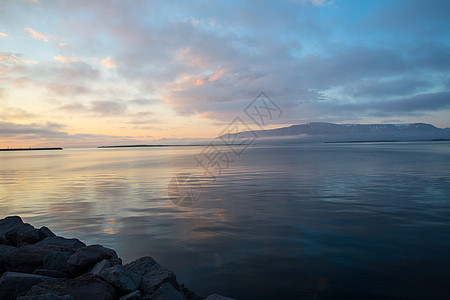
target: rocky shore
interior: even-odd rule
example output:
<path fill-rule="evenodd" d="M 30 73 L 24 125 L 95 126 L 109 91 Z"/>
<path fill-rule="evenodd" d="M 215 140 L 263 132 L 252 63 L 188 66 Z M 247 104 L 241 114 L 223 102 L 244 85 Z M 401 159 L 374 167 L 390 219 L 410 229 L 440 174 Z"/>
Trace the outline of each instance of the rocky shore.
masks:
<path fill-rule="evenodd" d="M 215 300 L 224 300 L 231 299 L 216 294 L 205 297 L 198 296 L 178 282 L 174 273 L 158 263 L 152 257 L 143 257 L 125 265 L 114 250 L 98 245 L 87 245 L 77 239 L 69 239 L 55 235 L 49 228 L 45 227 L 38 229 L 29 224 L 24 223 L 17 215 L 0 220 L 0 299 L 5 300 L 13 299 L 28 300 L 97 300 L 108 299 L 133 300 L 137 299 L 160 300 L 196 300 L 200 299 Z"/>

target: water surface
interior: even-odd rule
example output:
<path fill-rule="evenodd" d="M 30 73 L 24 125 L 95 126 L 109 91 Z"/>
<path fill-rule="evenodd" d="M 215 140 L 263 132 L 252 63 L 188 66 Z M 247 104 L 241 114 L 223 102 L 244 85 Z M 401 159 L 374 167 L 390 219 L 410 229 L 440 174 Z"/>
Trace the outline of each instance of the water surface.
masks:
<path fill-rule="evenodd" d="M 179 280 L 201 295 L 217 293 L 241 299 L 285 299 L 386 298 L 399 299 L 450 298 L 450 292 L 450 142 L 424 142 L 418 143 L 317 144 L 250 147 L 213 182 L 204 182 L 200 201 L 193 207 L 176 207 L 169 198 L 166 188 L 174 174 L 197 174 L 203 170 L 195 164 L 194 156 L 202 152 L 203 147 L 140 148 L 115 149 L 69 149 L 62 151 L 0 152 L 0 217 L 18 215 L 36 227 L 46 225 L 59 235 L 79 238 L 89 244 L 99 243 L 115 249 L 125 262 L 148 255 L 175 271 Z"/>

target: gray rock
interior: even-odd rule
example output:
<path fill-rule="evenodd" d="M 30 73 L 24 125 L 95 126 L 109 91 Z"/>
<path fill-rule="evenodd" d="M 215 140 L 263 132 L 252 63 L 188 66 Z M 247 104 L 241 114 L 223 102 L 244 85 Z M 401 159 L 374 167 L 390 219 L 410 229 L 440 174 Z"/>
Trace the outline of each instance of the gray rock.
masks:
<path fill-rule="evenodd" d="M 103 260 L 95 264 L 93 268 L 86 273 L 98 275 L 100 275 L 101 271 L 107 268 L 110 268 L 111 266 L 109 261 L 105 259 L 103 259 Z"/>
<path fill-rule="evenodd" d="M 36 244 L 61 244 L 76 250 L 87 246 L 85 244 L 79 240 L 74 238 L 73 239 L 69 239 L 62 237 L 57 236 L 54 236 L 43 239 Z"/>
<path fill-rule="evenodd" d="M 121 297 L 119 300 L 140 300 L 142 295 L 140 291 L 138 290 L 135 291 L 130 293 L 126 295 Z"/>
<path fill-rule="evenodd" d="M 6 234 L 11 231 L 20 226 L 24 225 L 24 224 L 21 218 L 17 216 L 11 216 L 0 220 L 0 242 L 2 242 L 2 244 L 8 244 L 9 242 L 6 238 Z"/>
<path fill-rule="evenodd" d="M 69 295 L 73 296 L 74 300 L 87 300 L 91 299 L 100 300 L 113 300 L 118 298 L 116 290 L 99 276 L 90 274 L 85 274 L 74 279 L 61 282 L 43 282 L 33 286 L 28 292 L 26 296 L 34 296 L 48 294 L 53 294 L 58 296 Z"/>
<path fill-rule="evenodd" d="M 69 277 L 67 273 L 59 271 L 54 270 L 42 269 L 37 269 L 33 271 L 33 274 L 39 275 L 52 277 L 55 278 L 61 278 L 66 279 Z"/>
<path fill-rule="evenodd" d="M 52 252 L 47 254 L 44 258 L 43 263 L 45 269 L 54 270 L 64 272 L 68 272 L 67 265 L 67 263 L 70 257 L 73 253 L 71 252 Z"/>
<path fill-rule="evenodd" d="M 52 294 L 44 294 L 46 295 L 30 296 L 22 296 L 16 299 L 19 300 L 74 300 L 74 298 L 70 295 L 61 296 L 57 296 Z"/>
<path fill-rule="evenodd" d="M 93 245 L 78 249 L 69 259 L 67 264 L 68 269 L 71 274 L 78 275 L 83 273 L 90 269 L 98 262 L 104 259 L 110 259 L 113 257 L 117 257 L 117 254 L 114 250 L 106 248 L 100 245 Z"/>
<path fill-rule="evenodd" d="M 104 269 L 100 274 L 101 277 L 115 287 L 122 295 L 127 294 L 134 291 L 138 289 L 142 278 L 142 276 L 136 274 L 128 271 L 121 265 L 117 265 L 110 268 Z"/>
<path fill-rule="evenodd" d="M 6 234 L 6 238 L 10 241 L 12 245 L 17 246 L 23 246 L 26 244 L 33 244 L 39 241 L 39 230 L 35 228 L 29 224 L 22 224 L 7 232 Z"/>
<path fill-rule="evenodd" d="M 174 273 L 163 266 L 157 263 L 153 258 L 149 257 L 143 257 L 128 264 L 124 266 L 127 271 L 135 273 L 143 277 L 139 289 L 145 294 L 151 294 L 157 290 L 160 286 L 167 282 L 173 283 L 171 284 L 177 287 L 176 277 Z"/>
<path fill-rule="evenodd" d="M 211 294 L 213 295 L 209 295 L 206 299 L 207 300 L 234 300 L 234 299 L 227 297 L 222 296 L 217 294 Z"/>
<path fill-rule="evenodd" d="M 6 271 L 11 271 L 27 273 L 31 273 L 35 270 L 44 268 L 43 262 L 46 255 L 53 252 L 73 252 L 73 250 L 66 246 L 58 244 L 43 244 L 41 245 L 35 244 L 33 245 L 25 246 L 17 249 L 5 256 L 3 260 L 3 265 Z"/>
<path fill-rule="evenodd" d="M 26 294 L 31 288 L 33 286 L 42 282 L 55 280 L 55 278 L 45 276 L 12 272 L 5 272 L 0 280 L 0 299 L 5 300 L 14 300 L 18 297 Z"/>
<path fill-rule="evenodd" d="M 149 300 L 186 300 L 186 299 L 182 293 L 175 288 L 172 284 L 168 283 L 165 283 L 159 287 L 155 292 L 148 297 Z"/>
<path fill-rule="evenodd" d="M 104 259 L 109 259 L 117 256 L 116 251 L 104 247 L 100 245 L 93 245 L 78 249 L 67 261 L 67 267 L 70 273 L 74 275 L 82 274 L 93 267 L 95 264 Z"/>
<path fill-rule="evenodd" d="M 44 240 L 46 238 L 56 236 L 50 229 L 44 226 L 39 229 L 39 240 Z"/>

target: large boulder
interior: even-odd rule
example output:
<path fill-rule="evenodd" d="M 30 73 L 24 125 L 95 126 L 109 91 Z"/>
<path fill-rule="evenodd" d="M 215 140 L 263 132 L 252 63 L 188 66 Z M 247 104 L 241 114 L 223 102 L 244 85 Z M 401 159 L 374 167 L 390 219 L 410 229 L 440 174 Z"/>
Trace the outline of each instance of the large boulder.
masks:
<path fill-rule="evenodd" d="M 73 253 L 71 252 L 62 252 L 58 251 L 56 252 L 52 252 L 47 254 L 44 258 L 43 262 L 44 268 L 51 270 L 54 270 L 62 272 L 68 272 L 67 265 L 67 263 L 69 259 Z"/>
<path fill-rule="evenodd" d="M 7 245 L 11 245 L 10 241 L 6 238 L 7 233 L 17 228 L 18 227 L 25 225 L 24 224 L 21 218 L 17 216 L 11 216 L 0 220 L 0 244 Z"/>
<path fill-rule="evenodd" d="M 176 277 L 174 273 L 163 266 L 157 263 L 153 258 L 149 257 L 143 257 L 125 265 L 125 269 L 130 272 L 137 274 L 143 277 L 139 289 L 145 294 L 151 294 L 157 290 L 161 286 L 165 283 L 168 282 L 175 286 L 179 286 L 176 281 Z"/>
<path fill-rule="evenodd" d="M 100 276 L 105 280 L 115 287 L 120 293 L 122 295 L 130 293 L 138 289 L 142 278 L 142 276 L 128 271 L 121 265 L 117 265 L 110 268 L 107 268 L 100 272 Z"/>
<path fill-rule="evenodd" d="M 154 293 L 149 296 L 145 297 L 145 299 L 152 300 L 186 300 L 186 299 L 182 293 L 175 288 L 172 284 L 168 283 L 165 283 L 159 287 Z"/>
<path fill-rule="evenodd" d="M 0 299 L 5 300 L 14 300 L 18 297 L 26 294 L 31 288 L 33 286 L 42 282 L 55 280 L 55 278 L 44 276 L 31 274 L 27 274 L 12 272 L 5 272 L 0 280 Z"/>
<path fill-rule="evenodd" d="M 112 300 L 119 299 L 116 290 L 107 282 L 103 280 L 100 276 L 91 274 L 85 274 L 79 277 L 62 282 L 43 282 L 32 287 L 27 294 L 27 296 L 36 296 L 40 295 L 51 294 L 59 296 L 70 295 L 76 300 L 86 300 L 90 299 L 99 300 Z"/>
<path fill-rule="evenodd" d="M 12 245 L 18 247 L 29 244 L 33 244 L 39 241 L 39 230 L 35 228 L 29 224 L 22 224 L 7 232 L 6 234 L 6 238 L 10 241 Z"/>
<path fill-rule="evenodd" d="M 35 269 L 44 269 L 44 259 L 47 254 L 54 252 L 68 252 L 73 253 L 72 249 L 66 246 L 59 244 L 35 244 L 33 245 L 25 246 L 17 249 L 13 251 L 3 258 L 3 264 L 5 271 L 12 271 L 26 273 L 32 273 Z"/>
<path fill-rule="evenodd" d="M 87 246 L 85 244 L 79 240 L 74 238 L 70 239 L 62 237 L 56 236 L 52 236 L 44 239 L 38 242 L 37 244 L 61 244 L 76 250 Z"/>
<path fill-rule="evenodd" d="M 67 263 L 68 270 L 71 274 L 76 275 L 82 274 L 90 269 L 97 263 L 105 259 L 110 259 L 114 257 L 117 257 L 117 253 L 113 249 L 106 248 L 100 245 L 93 245 L 78 249 L 69 259 Z"/>

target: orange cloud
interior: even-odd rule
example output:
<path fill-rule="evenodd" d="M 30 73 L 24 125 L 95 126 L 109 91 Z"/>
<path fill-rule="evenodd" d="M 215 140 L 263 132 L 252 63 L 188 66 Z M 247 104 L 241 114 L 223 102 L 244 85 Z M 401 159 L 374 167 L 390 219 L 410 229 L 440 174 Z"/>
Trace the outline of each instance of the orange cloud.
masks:
<path fill-rule="evenodd" d="M 28 64 L 36 64 L 37 62 L 32 60 L 22 59 L 21 58 L 21 62 Z"/>
<path fill-rule="evenodd" d="M 74 62 L 78 61 L 78 59 L 73 57 L 64 57 L 59 55 L 52 58 L 54 58 L 54 59 L 64 63 L 70 62 Z"/>
<path fill-rule="evenodd" d="M 6 61 L 13 62 L 17 62 L 17 58 L 13 56 L 9 55 L 8 54 L 7 52 L 4 56 L 0 51 L 0 61 Z"/>
<path fill-rule="evenodd" d="M 0 38 L 5 38 L 9 36 L 10 35 L 0 32 Z"/>
<path fill-rule="evenodd" d="M 116 67 L 116 64 L 113 62 L 111 57 L 107 57 L 107 58 L 102 60 L 101 62 L 101 66 L 102 65 L 107 68 L 112 68 Z"/>
<path fill-rule="evenodd" d="M 222 68 L 218 68 L 220 69 L 215 73 L 211 75 L 210 75 L 208 80 L 211 82 L 217 81 L 219 79 L 225 75 L 226 71 L 226 70 Z"/>
<path fill-rule="evenodd" d="M 28 31 L 32 38 L 45 41 L 46 42 L 48 42 L 50 37 L 51 37 L 50 35 L 46 35 L 35 30 L 31 28 L 24 28 Z"/>

